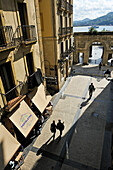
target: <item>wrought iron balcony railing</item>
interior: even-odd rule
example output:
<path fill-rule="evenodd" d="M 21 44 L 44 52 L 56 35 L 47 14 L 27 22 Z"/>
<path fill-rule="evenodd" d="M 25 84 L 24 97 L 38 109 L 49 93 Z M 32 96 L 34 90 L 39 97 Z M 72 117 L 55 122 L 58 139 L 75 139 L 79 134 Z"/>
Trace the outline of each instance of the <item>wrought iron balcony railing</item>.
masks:
<path fill-rule="evenodd" d="M 70 4 L 69 9 L 69 11 L 72 15 L 73 11 L 73 5 Z"/>
<path fill-rule="evenodd" d="M 73 50 L 73 47 L 70 47 L 70 49 L 65 51 L 66 52 L 61 52 L 60 56 L 62 60 L 66 59 L 66 56 L 67 58 L 69 54 L 73 52 L 74 48 Z"/>
<path fill-rule="evenodd" d="M 58 5 L 59 9 L 64 10 L 66 9 L 66 1 L 64 0 L 58 0 Z"/>
<path fill-rule="evenodd" d="M 59 36 L 64 36 L 64 35 L 73 33 L 73 27 L 67 27 L 63 28 L 59 28 L 59 34 L 58 32 Z"/>
<path fill-rule="evenodd" d="M 66 51 L 62 53 L 61 52 L 60 56 L 62 60 L 65 60 L 68 55 L 68 51 Z"/>
<path fill-rule="evenodd" d="M 66 3 L 66 10 L 69 11 L 70 9 L 70 5 L 67 1 Z"/>
<path fill-rule="evenodd" d="M 16 86 L 12 88 L 4 94 L 0 92 L 0 95 L 5 96 L 7 100 L 8 101 L 9 101 L 15 98 L 16 97 L 17 89 L 18 87 L 19 89 L 21 85 L 22 86 L 23 83 L 22 82 L 20 83 Z"/>
<path fill-rule="evenodd" d="M 73 46 L 69 48 L 71 49 L 68 50 L 68 55 L 74 51 L 74 47 Z"/>
<path fill-rule="evenodd" d="M 59 36 L 62 36 L 66 34 L 66 28 L 59 28 Z"/>
<path fill-rule="evenodd" d="M 17 31 L 19 36 L 20 36 L 21 41 L 28 42 L 32 41 L 36 41 L 36 30 L 34 25 L 23 25 L 19 27 L 18 26 L 18 31 Z"/>
<path fill-rule="evenodd" d="M 13 31 L 12 26 L 0 26 L 0 50 L 6 48 L 4 49 L 11 47 L 15 45 L 15 42 L 13 36 Z"/>

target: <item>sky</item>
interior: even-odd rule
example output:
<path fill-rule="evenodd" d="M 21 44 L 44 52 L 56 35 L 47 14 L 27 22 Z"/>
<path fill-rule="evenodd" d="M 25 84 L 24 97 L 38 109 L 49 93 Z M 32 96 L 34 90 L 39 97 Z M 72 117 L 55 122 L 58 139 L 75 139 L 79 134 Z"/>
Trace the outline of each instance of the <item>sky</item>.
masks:
<path fill-rule="evenodd" d="M 93 19 L 94 19 L 101 16 L 105 15 L 110 12 L 113 12 L 113 0 L 73 0 L 73 20 L 82 20 L 86 18 Z"/>

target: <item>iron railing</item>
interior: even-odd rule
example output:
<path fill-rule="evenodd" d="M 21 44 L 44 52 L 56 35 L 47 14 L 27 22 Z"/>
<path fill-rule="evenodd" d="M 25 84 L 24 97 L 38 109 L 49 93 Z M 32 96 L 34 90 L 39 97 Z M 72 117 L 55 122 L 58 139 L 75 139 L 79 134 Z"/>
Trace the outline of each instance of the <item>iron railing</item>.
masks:
<path fill-rule="evenodd" d="M 66 51 L 61 53 L 60 55 L 61 59 L 64 59 L 62 60 L 66 59 L 66 56 L 67 58 L 69 54 L 73 52 L 73 47 L 70 47 L 68 51 L 67 49 Z"/>
<path fill-rule="evenodd" d="M 70 4 L 69 8 L 69 12 L 72 13 L 73 13 L 73 5 Z"/>
<path fill-rule="evenodd" d="M 0 26 L 0 47 L 8 47 L 16 45 L 15 44 L 15 42 L 13 36 L 13 30 L 12 26 Z"/>
<path fill-rule="evenodd" d="M 66 10 L 69 11 L 70 9 L 70 5 L 67 1 L 66 3 Z"/>
<path fill-rule="evenodd" d="M 64 9 L 65 11 L 66 7 L 66 1 L 64 0 L 59 0 L 58 2 L 58 6 L 60 9 Z"/>
<path fill-rule="evenodd" d="M 65 52 L 61 52 L 60 57 L 62 59 L 66 58 L 65 57 Z"/>
<path fill-rule="evenodd" d="M 59 36 L 67 34 L 66 33 L 66 28 L 59 28 Z"/>
<path fill-rule="evenodd" d="M 69 48 L 71 49 L 68 50 L 68 55 L 74 51 L 74 47 L 73 46 Z"/>
<path fill-rule="evenodd" d="M 23 26 L 19 26 L 17 31 L 19 36 L 20 36 L 21 41 L 26 41 L 24 42 L 28 41 L 26 42 L 31 41 L 36 41 L 36 32 L 35 25 L 21 25 Z"/>
<path fill-rule="evenodd" d="M 73 33 L 73 27 L 67 27 L 63 28 L 59 28 L 59 34 L 58 32 L 59 36 L 63 36 L 64 35 Z"/>
<path fill-rule="evenodd" d="M 11 89 L 4 94 L 0 92 L 0 95 L 5 96 L 7 100 L 8 101 L 9 101 L 15 98 L 16 96 L 17 98 L 16 93 L 17 91 L 15 90 L 23 84 L 23 83 L 24 82 L 20 83 L 16 86 Z"/>
<path fill-rule="evenodd" d="M 63 11 L 68 12 L 72 14 L 73 12 L 73 5 L 68 2 L 65 0 L 58 0 L 58 6 L 59 10 L 65 10 Z"/>

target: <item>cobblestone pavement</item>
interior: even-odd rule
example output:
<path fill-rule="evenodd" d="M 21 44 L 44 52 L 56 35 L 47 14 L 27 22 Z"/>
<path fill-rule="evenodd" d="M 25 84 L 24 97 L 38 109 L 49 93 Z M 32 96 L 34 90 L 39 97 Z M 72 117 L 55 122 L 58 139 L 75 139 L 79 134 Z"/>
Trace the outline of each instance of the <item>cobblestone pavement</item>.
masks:
<path fill-rule="evenodd" d="M 101 71 L 98 70 L 98 66 L 96 67 L 91 65 L 82 67 L 77 65 L 73 67 L 72 72 L 72 76 L 69 77 L 61 90 L 56 96 L 53 101 L 54 107 L 53 113 L 50 117 L 42 130 L 41 134 L 36 140 L 33 146 L 29 152 L 26 158 L 24 163 L 21 167 L 22 170 L 58 170 L 94 170 L 107 170 L 110 165 L 111 161 L 110 153 L 111 145 L 111 131 L 113 120 L 112 111 L 113 113 L 113 108 L 111 107 L 113 103 L 113 92 L 112 83 L 104 78 L 105 77 L 100 75 L 103 74 L 103 70 L 108 68 L 103 67 Z M 56 132 L 55 141 L 52 141 L 52 135 L 50 131 L 50 125 L 53 120 L 57 121 L 60 119 L 64 121 L 65 127 L 61 140 L 59 138 L 59 131 Z M 96 89 L 91 99 L 89 101 L 88 89 L 89 85 L 92 81 Z M 109 70 L 112 70 L 111 66 Z"/>

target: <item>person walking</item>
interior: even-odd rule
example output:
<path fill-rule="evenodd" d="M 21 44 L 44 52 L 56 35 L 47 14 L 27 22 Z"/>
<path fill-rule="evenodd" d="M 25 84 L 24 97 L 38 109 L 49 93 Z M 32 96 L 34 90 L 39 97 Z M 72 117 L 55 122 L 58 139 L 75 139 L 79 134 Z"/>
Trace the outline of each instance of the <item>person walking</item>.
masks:
<path fill-rule="evenodd" d="M 89 99 L 91 99 L 92 95 L 95 90 L 95 88 L 92 82 L 89 86 Z"/>
<path fill-rule="evenodd" d="M 53 134 L 53 142 L 55 138 L 56 128 L 55 120 L 53 120 L 53 124 L 52 122 L 50 129 Z"/>
<path fill-rule="evenodd" d="M 62 132 L 64 129 L 64 121 L 62 124 L 61 120 L 58 120 L 57 127 L 57 128 L 60 132 L 60 138 L 61 140 Z"/>
<path fill-rule="evenodd" d="M 99 66 L 99 70 L 101 70 L 101 67 L 102 65 L 100 61 Z"/>

